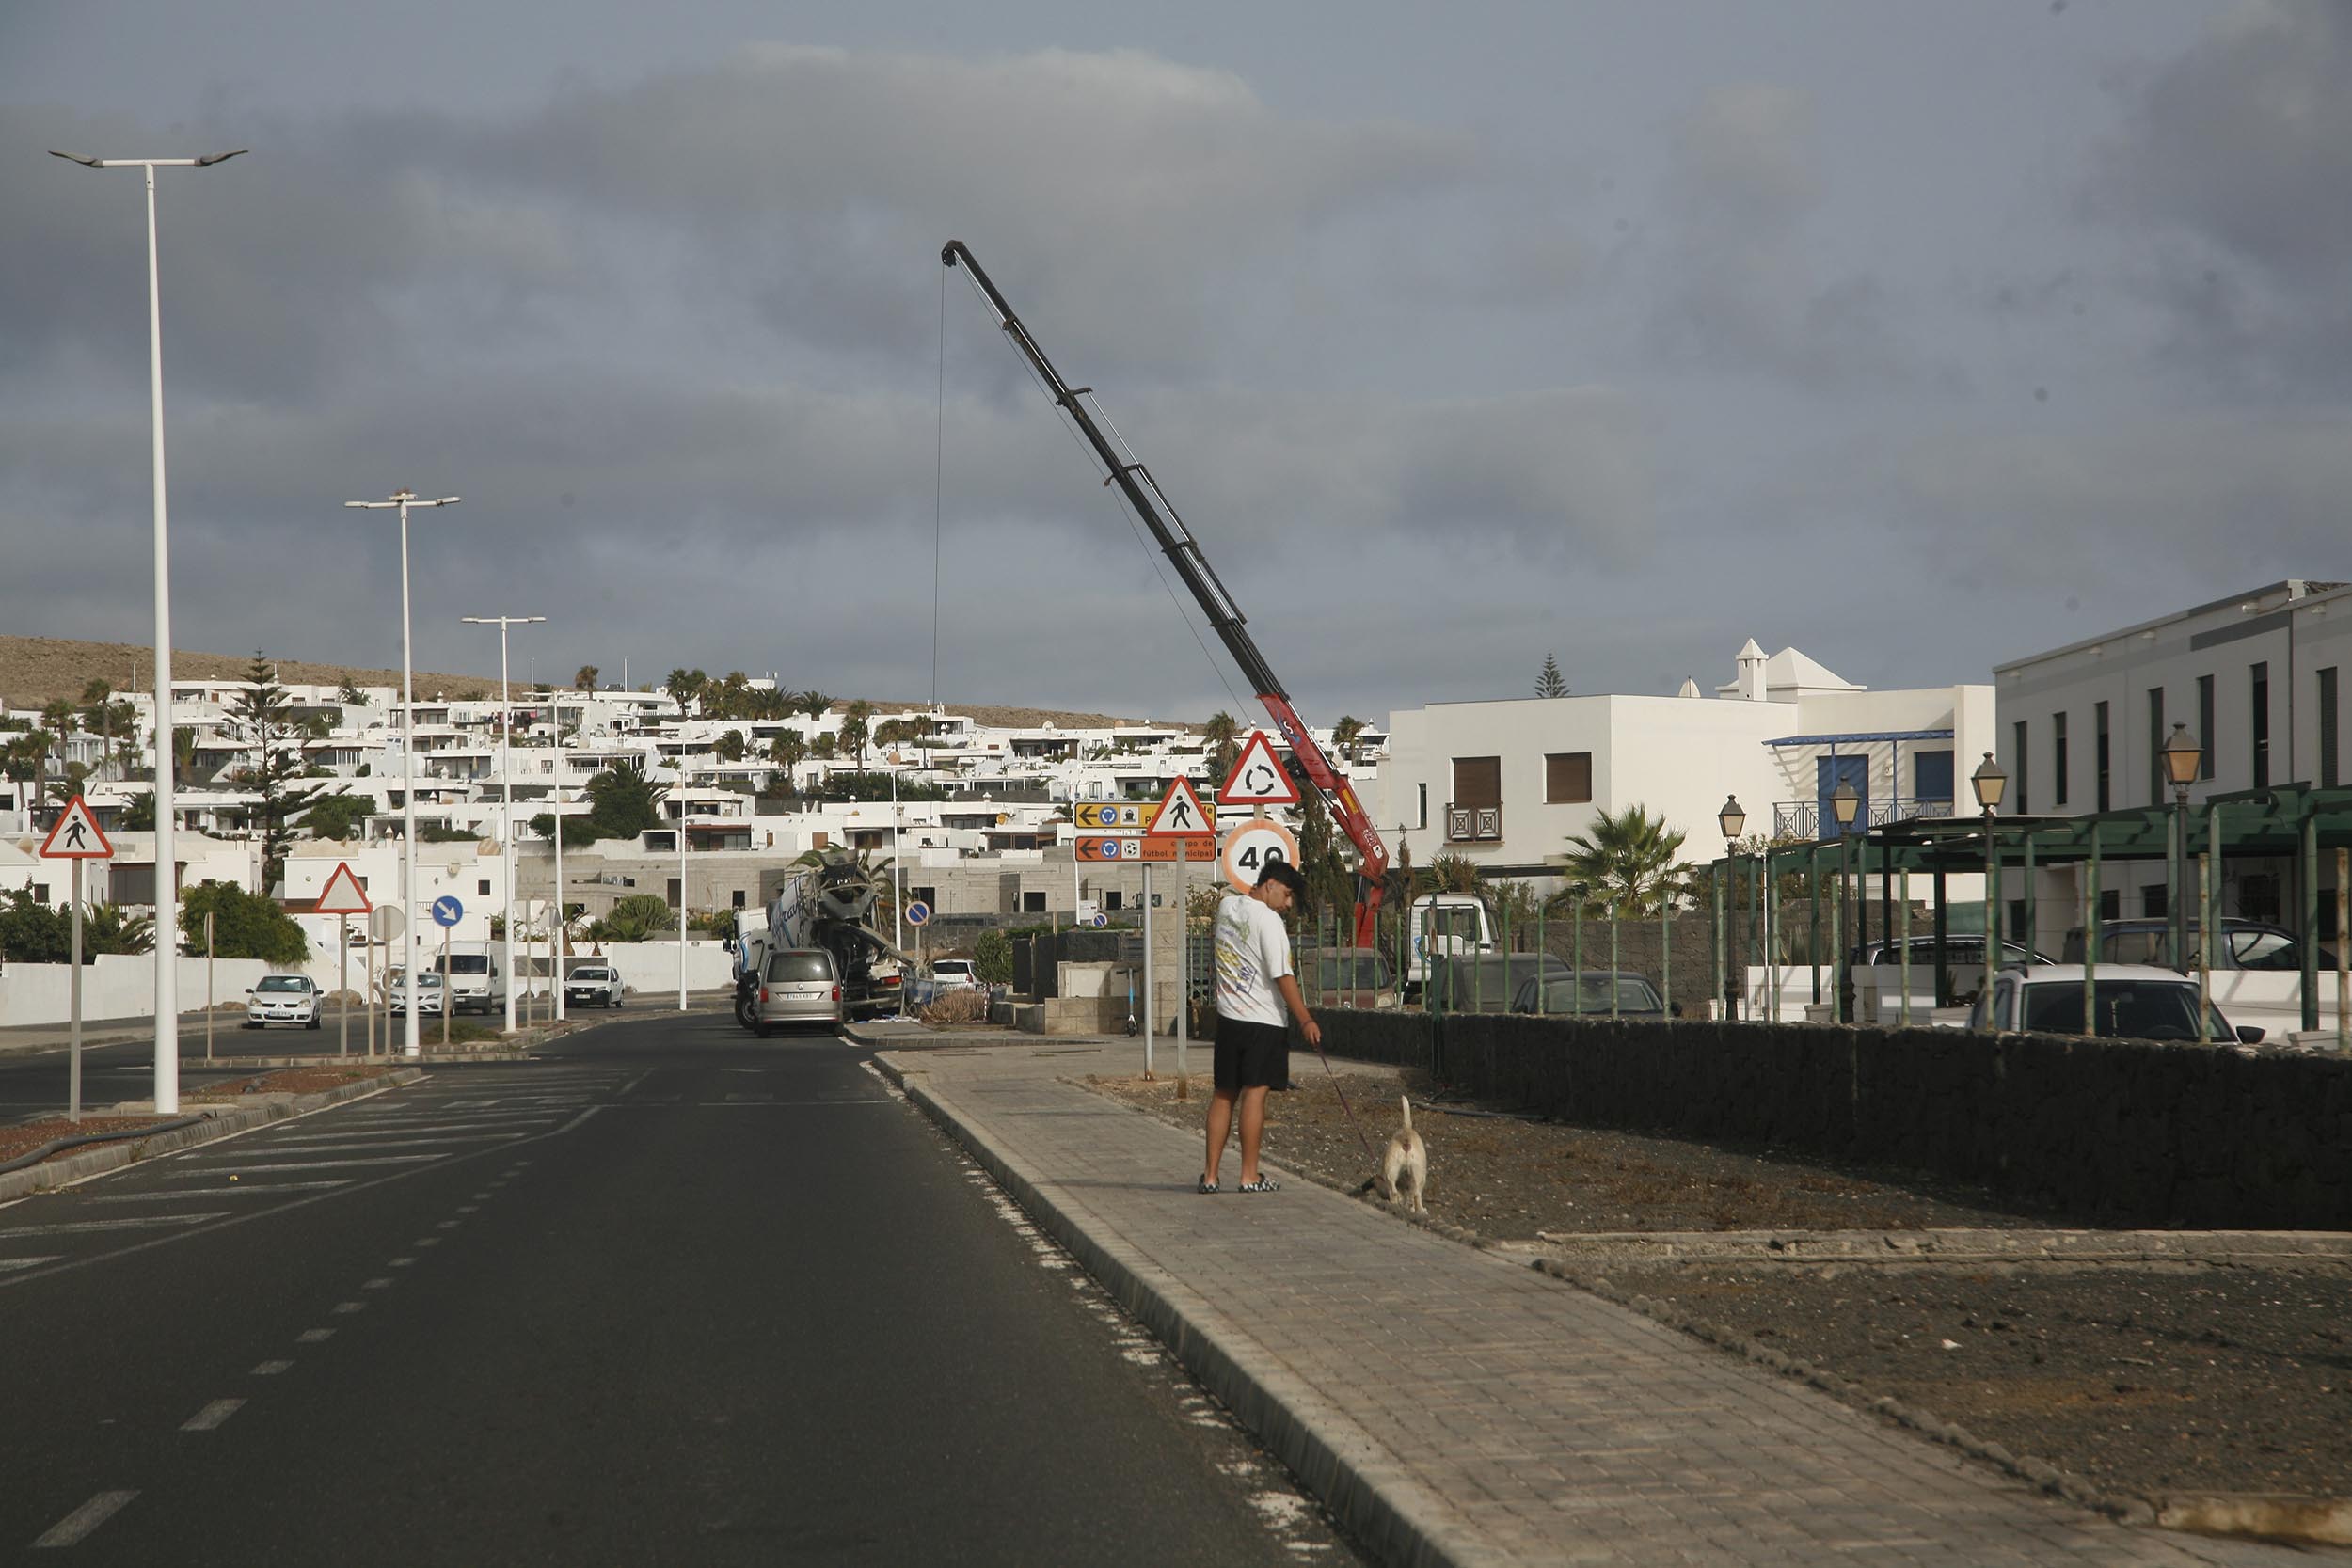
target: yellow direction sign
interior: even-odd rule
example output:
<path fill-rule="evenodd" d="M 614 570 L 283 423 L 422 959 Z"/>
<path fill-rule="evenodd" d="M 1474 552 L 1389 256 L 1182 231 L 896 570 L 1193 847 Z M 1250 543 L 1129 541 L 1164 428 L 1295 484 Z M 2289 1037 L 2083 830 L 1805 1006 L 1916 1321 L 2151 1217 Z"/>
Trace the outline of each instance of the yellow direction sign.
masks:
<path fill-rule="evenodd" d="M 1149 802 L 1089 802 L 1076 805 L 1074 815 L 1075 824 L 1080 830 L 1105 831 L 1134 831 L 1150 828 L 1159 809 Z"/>

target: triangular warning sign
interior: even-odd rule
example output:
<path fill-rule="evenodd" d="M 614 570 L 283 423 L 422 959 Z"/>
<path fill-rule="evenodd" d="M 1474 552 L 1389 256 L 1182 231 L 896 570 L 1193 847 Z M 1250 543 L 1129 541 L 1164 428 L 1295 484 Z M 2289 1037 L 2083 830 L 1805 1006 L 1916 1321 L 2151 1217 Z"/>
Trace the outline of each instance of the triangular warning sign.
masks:
<path fill-rule="evenodd" d="M 314 912 L 326 914 L 368 914 L 373 907 L 348 863 L 340 863 L 330 876 L 314 908 Z"/>
<path fill-rule="evenodd" d="M 1215 832 L 1215 815 L 1206 808 L 1189 779 L 1179 777 L 1174 780 L 1163 800 L 1154 820 L 1145 837 L 1183 837 Z"/>
<path fill-rule="evenodd" d="M 51 830 L 39 853 L 46 858 L 109 858 L 115 852 L 82 797 L 77 795 L 71 800 Z"/>
<path fill-rule="evenodd" d="M 1295 805 L 1301 800 L 1295 785 L 1278 759 L 1263 731 L 1254 732 L 1217 796 L 1222 805 Z"/>

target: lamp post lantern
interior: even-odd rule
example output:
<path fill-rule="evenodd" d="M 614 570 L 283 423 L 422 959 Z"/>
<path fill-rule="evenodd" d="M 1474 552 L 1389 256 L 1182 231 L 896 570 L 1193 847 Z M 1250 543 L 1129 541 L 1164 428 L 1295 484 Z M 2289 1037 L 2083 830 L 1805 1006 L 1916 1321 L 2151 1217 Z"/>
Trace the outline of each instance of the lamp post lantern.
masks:
<path fill-rule="evenodd" d="M 462 498 L 452 496 L 423 501 L 405 487 L 383 501 L 346 501 L 346 509 L 397 509 L 399 515 L 401 562 L 403 692 L 402 769 L 404 795 L 403 883 L 401 896 L 405 921 L 405 948 L 402 969 L 406 993 L 404 999 L 404 1053 L 410 1058 L 421 1057 L 419 1013 L 421 988 L 417 960 L 421 933 L 416 900 L 417 890 L 416 831 L 414 791 L 414 733 L 413 677 L 407 516 L 410 506 L 436 508 L 457 503 Z"/>
<path fill-rule="evenodd" d="M 1999 867 L 1994 837 L 1994 817 L 2005 792 L 2008 776 L 1988 751 L 1969 781 L 1983 814 L 1986 863 L 1982 986 L 1989 986 L 2000 966 L 2003 938 L 1999 926 Z"/>
<path fill-rule="evenodd" d="M 158 1114 L 179 1111 L 176 962 L 179 943 L 175 816 L 168 536 L 160 343 L 160 310 L 154 171 L 158 167 L 205 167 L 243 154 L 242 149 L 200 157 L 103 159 L 53 150 L 52 155 L 93 168 L 137 166 L 145 171 L 148 293 L 151 347 L 151 443 L 155 632 L 153 680 L 155 711 L 154 1002 L 153 1103 Z"/>
<path fill-rule="evenodd" d="M 1719 813 L 1719 827 L 1726 842 L 1725 878 L 1736 878 L 1736 842 L 1743 831 L 1746 817 L 1735 796 L 1727 795 L 1726 801 Z M 1718 957 L 1716 980 L 1719 988 L 1724 985 L 1724 879 L 1718 879 L 1716 886 L 1715 930 Z M 1743 986 L 1735 986 L 1730 995 L 1734 1003 L 1743 990 Z"/>
<path fill-rule="evenodd" d="M 500 627 L 501 666 L 501 908 L 503 930 L 504 1028 L 508 1036 L 516 1033 L 516 1019 L 514 930 L 515 848 L 512 817 L 511 727 L 512 710 L 509 691 L 508 630 L 512 625 L 544 623 L 545 616 L 509 616 L 481 617 L 460 617 L 467 624 L 496 625 Z"/>
<path fill-rule="evenodd" d="M 1851 834 L 1860 804 L 1860 797 L 1851 779 L 1842 779 L 1831 795 L 1832 809 L 1839 829 L 1839 865 L 1838 910 L 1855 907 L 1856 902 L 1846 896 L 1851 881 Z M 1859 932 L 1849 938 L 1840 926 L 1838 935 L 1838 948 L 1834 957 L 1835 1008 L 1837 1021 L 1851 1022 L 1848 947 L 1859 942 Z"/>
<path fill-rule="evenodd" d="M 2187 863 L 2186 815 L 2187 792 L 2199 774 L 2201 763 L 2201 747 L 2184 723 L 2177 722 L 2159 753 L 2174 796 L 2171 852 L 2174 871 L 2168 898 L 2172 918 L 2170 945 L 2175 966 L 2185 973 L 2188 969 L 2185 885 Z"/>

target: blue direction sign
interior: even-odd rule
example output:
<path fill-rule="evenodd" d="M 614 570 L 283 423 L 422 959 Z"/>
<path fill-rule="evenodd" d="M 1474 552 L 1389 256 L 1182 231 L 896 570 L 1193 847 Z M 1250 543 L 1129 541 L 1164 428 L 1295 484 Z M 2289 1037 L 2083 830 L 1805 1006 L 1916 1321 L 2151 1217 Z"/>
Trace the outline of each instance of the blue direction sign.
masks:
<path fill-rule="evenodd" d="M 909 925 L 919 927 L 927 924 L 931 917 L 932 912 L 929 905 L 920 901 L 911 901 L 905 910 L 904 918 Z"/>
<path fill-rule="evenodd" d="M 464 909 L 460 900 L 454 895 L 445 895 L 435 900 L 431 908 L 431 914 L 436 923 L 444 927 L 453 927 L 463 918 Z"/>

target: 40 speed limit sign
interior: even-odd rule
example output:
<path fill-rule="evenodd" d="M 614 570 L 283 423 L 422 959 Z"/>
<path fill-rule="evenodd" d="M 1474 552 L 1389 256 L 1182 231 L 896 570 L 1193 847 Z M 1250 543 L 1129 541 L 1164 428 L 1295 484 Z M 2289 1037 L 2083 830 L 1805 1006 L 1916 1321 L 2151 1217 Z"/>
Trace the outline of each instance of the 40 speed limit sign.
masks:
<path fill-rule="evenodd" d="M 1293 833 L 1285 827 L 1270 820 L 1253 820 L 1235 827 L 1226 834 L 1218 863 L 1226 881 L 1237 891 L 1246 894 L 1255 887 L 1259 877 L 1267 861 L 1283 861 L 1295 865 L 1298 863 L 1298 848 Z"/>

